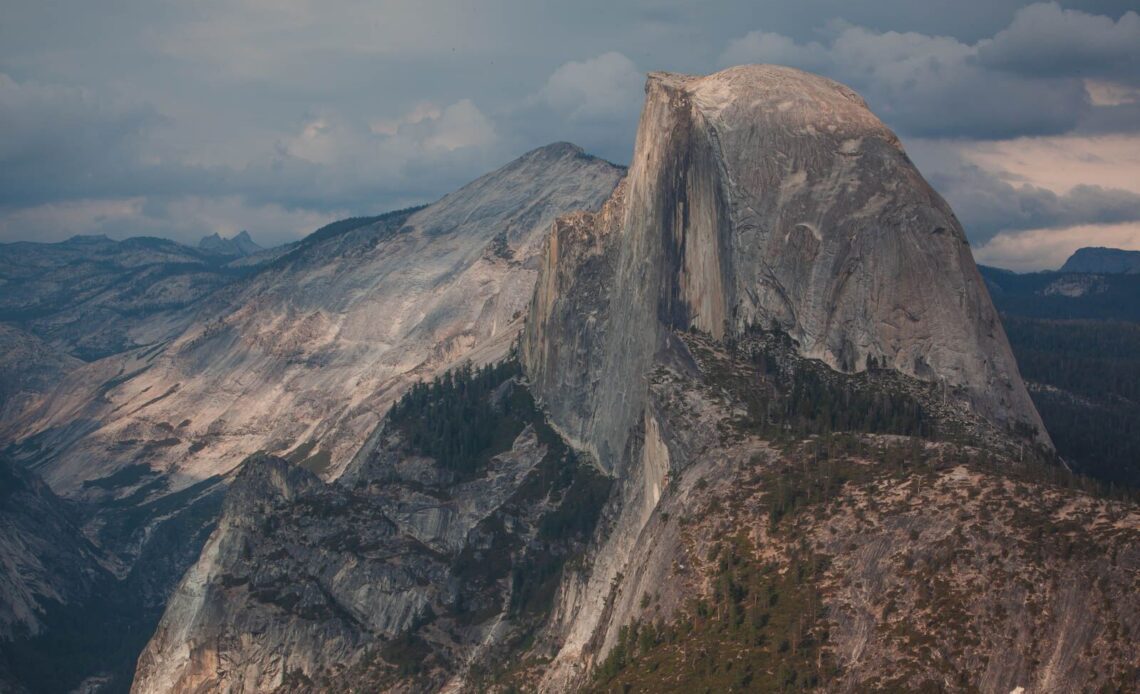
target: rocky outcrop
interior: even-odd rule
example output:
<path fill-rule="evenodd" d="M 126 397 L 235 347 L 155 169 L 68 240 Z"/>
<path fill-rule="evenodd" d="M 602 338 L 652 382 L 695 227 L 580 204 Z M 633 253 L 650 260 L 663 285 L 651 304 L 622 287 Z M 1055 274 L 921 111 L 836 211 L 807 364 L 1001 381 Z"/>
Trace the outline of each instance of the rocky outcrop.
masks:
<path fill-rule="evenodd" d="M 434 691 L 454 680 L 463 683 L 472 664 L 482 667 L 537 628 L 533 607 L 549 599 L 562 563 L 583 545 L 600 505 L 582 484 L 605 484 L 589 464 L 574 457 L 543 422 L 524 388 L 502 368 L 479 406 L 492 413 L 486 421 L 500 433 L 492 444 L 443 461 L 416 447 L 401 420 L 386 419 L 339 482 L 327 484 L 308 471 L 279 458 L 258 454 L 244 463 L 230 491 L 219 526 L 173 596 L 156 633 L 139 660 L 133 692 L 210 691 L 327 691 L 347 688 Z M 448 412 L 458 396 L 454 391 L 429 394 L 430 412 Z M 446 426 L 463 426 L 456 418 Z"/>
<path fill-rule="evenodd" d="M 848 373 L 863 370 L 871 360 L 908 375 L 944 384 L 998 425 L 1023 429 L 1045 445 L 1049 441 L 1020 377 L 1001 326 L 954 214 L 914 168 L 898 141 L 853 91 L 829 80 L 783 67 L 748 65 L 705 77 L 651 73 L 633 159 L 625 185 L 598 216 L 577 216 L 560 222 L 550 241 L 523 346 L 524 361 L 538 393 L 569 437 L 596 452 L 606 468 L 617 469 L 631 428 L 640 420 L 646 375 L 669 330 L 696 329 L 722 338 L 740 334 L 751 325 L 785 331 L 798 343 L 800 352 Z"/>
<path fill-rule="evenodd" d="M 589 577 L 565 584 L 552 629 L 559 653 L 542 681 L 554 689 L 580 683 L 582 659 L 609 652 L 632 617 L 641 574 L 658 581 L 671 558 L 654 533 L 665 532 L 653 512 L 665 481 L 709 454 L 701 445 L 679 454 L 667 431 L 673 429 L 649 394 L 652 374 L 670 364 L 684 372 L 690 358 L 677 333 L 693 330 L 732 344 L 758 328 L 787 334 L 800 358 L 818 359 L 840 373 L 886 370 L 933 385 L 954 410 L 986 419 L 997 437 L 1030 438 L 1048 447 L 1048 438 L 1026 390 L 959 223 L 910 162 L 897 139 L 850 89 L 824 78 L 776 66 L 746 66 L 703 77 L 651 73 L 631 167 L 626 180 L 598 213 L 571 215 L 554 224 L 520 350 L 525 369 L 554 426 L 620 480 L 610 533 L 599 540 Z"/>

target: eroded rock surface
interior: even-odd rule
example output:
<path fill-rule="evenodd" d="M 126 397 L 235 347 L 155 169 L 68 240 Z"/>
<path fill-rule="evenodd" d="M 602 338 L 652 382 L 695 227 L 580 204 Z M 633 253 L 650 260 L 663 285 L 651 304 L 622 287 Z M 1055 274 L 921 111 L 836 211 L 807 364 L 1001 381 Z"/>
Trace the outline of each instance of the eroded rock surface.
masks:
<path fill-rule="evenodd" d="M 850 89 L 824 78 L 777 66 L 744 66 L 700 78 L 656 72 L 650 75 L 633 158 L 625 185 L 597 215 L 580 215 L 561 221 L 550 240 L 523 347 L 524 361 L 539 393 L 568 437 L 597 452 L 604 466 L 617 466 L 630 429 L 639 420 L 646 375 L 668 329 L 697 329 L 719 337 L 738 335 L 749 326 L 781 329 L 797 342 L 800 352 L 848 373 L 865 369 L 870 359 L 900 372 L 955 387 L 970 406 L 1001 425 L 1022 428 L 1047 444 L 1048 438 L 1022 382 L 998 318 L 971 256 L 963 231 L 948 206 L 921 177 L 894 136 Z"/>
<path fill-rule="evenodd" d="M 577 459 L 545 425 L 522 384 L 505 379 L 481 405 L 495 412 L 490 421 L 502 435 L 487 450 L 475 449 L 448 463 L 431 457 L 411 443 L 408 431 L 390 417 L 376 432 L 343 478 L 331 484 L 280 458 L 260 455 L 246 461 L 229 493 L 219 526 L 172 598 L 156 634 L 139 660 L 133 691 L 327 691 L 347 687 L 431 690 L 479 676 L 468 670 L 511 655 L 507 648 L 537 630 L 563 563 L 580 550 L 592 528 L 607 485 L 590 464 Z M 435 393 L 429 403 L 453 403 L 457 395 Z"/>
<path fill-rule="evenodd" d="M 40 296 L 45 316 L 25 317 L 51 341 L 78 336 L 94 321 L 99 348 L 86 364 L 20 330 L 0 331 L 0 341 L 13 347 L 0 362 L 0 412 L 0 451 L 40 474 L 57 494 L 84 507 L 75 524 L 103 551 L 115 579 L 108 587 L 136 620 L 114 639 L 147 638 L 172 588 L 194 562 L 217 517 L 222 492 L 239 463 L 255 451 L 271 451 L 329 479 L 340 474 L 405 387 L 465 361 L 484 363 L 503 359 L 516 337 L 537 273 L 534 257 L 553 219 L 571 210 L 596 208 L 611 192 L 623 170 L 563 142 L 533 151 L 427 207 L 332 225 L 295 244 L 234 260 L 160 240 L 79 239 L 47 249 L 37 244 L 5 245 L 0 280 L 6 282 L 2 312 Z M 472 508 L 407 511 L 413 522 L 447 524 L 452 530 L 443 543 L 454 547 Z M 69 293 L 65 278 L 69 262 L 90 275 Z M 61 647 L 58 657 L 83 666 Z"/>

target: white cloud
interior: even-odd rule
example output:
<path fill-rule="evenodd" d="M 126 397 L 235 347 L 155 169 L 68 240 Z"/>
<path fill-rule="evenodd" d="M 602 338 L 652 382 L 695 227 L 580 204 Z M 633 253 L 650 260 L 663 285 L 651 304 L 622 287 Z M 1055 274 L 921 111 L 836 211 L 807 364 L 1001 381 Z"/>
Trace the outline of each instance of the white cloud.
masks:
<path fill-rule="evenodd" d="M 1110 81 L 1086 79 L 1084 84 L 1094 106 L 1117 106 L 1140 103 L 1140 88 L 1135 87 Z"/>
<path fill-rule="evenodd" d="M 1023 272 L 1058 268 L 1078 248 L 1088 246 L 1101 246 L 1136 250 L 1140 250 L 1140 222 L 1106 225 L 1082 225 L 1058 229 L 1040 229 L 1000 233 L 984 245 L 972 250 L 977 263 Z"/>
<path fill-rule="evenodd" d="M 964 158 L 999 174 L 1007 180 L 1024 182 L 1060 193 L 1065 193 L 1080 185 L 1094 185 L 1125 190 L 1140 194 L 1140 134 L 1119 134 L 1115 135 L 1091 136 L 1070 135 L 1032 138 L 1018 138 L 997 142 L 961 143 L 959 148 Z"/>
<path fill-rule="evenodd" d="M 424 129 L 422 141 L 424 147 L 428 149 L 451 151 L 467 147 L 489 147 L 495 140 L 494 124 L 468 99 L 464 99 L 446 107 L 439 115 L 432 117 L 426 116 L 413 124 L 418 132 L 425 123 L 431 126 Z M 406 130 L 401 128 L 400 135 Z"/>
<path fill-rule="evenodd" d="M 910 32 L 879 32 L 860 26 L 834 22 L 828 27 L 829 41 L 800 43 L 776 33 L 753 31 L 729 43 L 719 61 L 722 66 L 746 63 L 780 63 L 823 74 L 845 83 L 859 91 L 881 118 L 905 134 L 941 137 L 1003 138 L 1021 134 L 1048 134 L 1064 132 L 1075 127 L 1091 106 L 1083 81 L 1075 77 L 1031 78 L 998 69 L 987 68 L 979 59 L 979 44 L 967 44 L 954 38 Z"/>
<path fill-rule="evenodd" d="M 421 102 L 401 118 L 397 119 L 380 119 L 373 121 L 370 125 L 370 129 L 374 134 L 393 136 L 397 134 L 400 126 L 406 124 L 413 124 L 428 120 L 438 119 L 441 115 L 440 108 L 431 103 Z"/>
<path fill-rule="evenodd" d="M 642 100 L 642 92 L 645 76 L 630 59 L 618 52 L 608 52 L 591 59 L 566 63 L 553 72 L 539 93 L 540 98 L 552 109 L 563 114 L 568 120 L 613 119 L 628 115 L 631 110 L 638 108 Z"/>
<path fill-rule="evenodd" d="M 1107 224 L 1140 221 L 1140 191 L 1114 185 L 1117 181 L 1109 175 L 1068 178 L 1072 185 L 1048 185 L 1063 182 L 1065 175 L 1055 173 L 1066 168 L 1065 150 L 1059 150 L 1046 138 L 997 143 L 976 143 L 953 140 L 913 140 L 907 143 L 908 152 L 928 180 L 950 203 L 976 247 L 1000 233 L 1015 230 L 1069 227 L 1082 224 Z M 1076 150 L 1070 149 L 1067 153 L 1076 155 Z"/>
<path fill-rule="evenodd" d="M 786 36 L 774 32 L 752 31 L 730 42 L 718 61 L 723 66 L 729 66 L 756 63 L 768 63 L 793 66 L 809 71 L 822 71 L 829 67 L 827 48 L 817 42 L 801 44 Z"/>

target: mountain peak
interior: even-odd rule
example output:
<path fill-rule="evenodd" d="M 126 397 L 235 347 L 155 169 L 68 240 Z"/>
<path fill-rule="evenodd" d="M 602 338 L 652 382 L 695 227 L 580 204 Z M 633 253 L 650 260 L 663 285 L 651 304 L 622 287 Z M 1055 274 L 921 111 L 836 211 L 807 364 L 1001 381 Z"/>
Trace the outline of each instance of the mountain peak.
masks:
<path fill-rule="evenodd" d="M 1106 274 L 1135 274 L 1140 273 L 1140 251 L 1101 247 L 1084 247 L 1076 250 L 1059 270 L 1063 272 Z"/>
<path fill-rule="evenodd" d="M 198 242 L 198 249 L 220 255 L 241 257 L 248 256 L 263 250 L 261 246 L 254 242 L 248 232 L 244 230 L 228 239 L 224 238 L 217 232 L 204 237 Z"/>
<path fill-rule="evenodd" d="M 857 372 L 872 362 L 908 376 L 958 389 L 974 410 L 999 426 L 1024 426 L 1048 442 L 957 219 L 906 156 L 897 138 L 853 90 L 826 78 L 779 66 L 749 64 L 702 77 L 651 72 L 627 181 L 600 214 L 556 225 L 522 346 L 523 359 L 541 397 L 557 388 L 568 411 L 551 410 L 562 431 L 587 444 L 609 470 L 626 447 L 625 437 L 640 415 L 632 397 L 641 393 L 642 373 L 675 332 L 695 330 L 718 338 L 738 338 L 755 327 L 787 333 L 802 356 L 823 361 L 838 372 Z M 592 364 L 572 363 L 556 345 L 589 342 Z M 598 286 L 607 287 L 606 305 L 583 306 Z M 611 245 L 607 265 L 592 261 L 598 245 Z M 565 385 L 578 379 L 589 386 L 568 398 Z M 581 276 L 604 269 L 613 276 Z M 590 325 L 578 326 L 578 317 L 589 315 Z"/>

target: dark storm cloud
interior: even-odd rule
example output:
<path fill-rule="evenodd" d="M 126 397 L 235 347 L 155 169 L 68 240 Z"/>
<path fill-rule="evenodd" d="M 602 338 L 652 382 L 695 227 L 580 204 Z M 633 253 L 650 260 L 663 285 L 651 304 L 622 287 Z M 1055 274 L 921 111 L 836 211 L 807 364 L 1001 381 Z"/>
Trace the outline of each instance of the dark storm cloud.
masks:
<path fill-rule="evenodd" d="M 621 164 L 630 157 L 646 69 L 710 72 L 728 63 L 762 61 L 792 64 L 840 79 L 862 91 L 877 113 L 906 137 L 1000 138 L 1063 132 L 1135 132 L 1137 102 L 1129 95 L 1094 104 L 1084 81 L 1092 77 L 1113 85 L 1137 85 L 1137 18 L 1129 3 L 1104 0 L 1024 7 L 1021 0 L 992 0 L 934 6 L 912 0 L 694 3 L 677 0 L 550 2 L 499 0 L 477 3 L 417 1 L 206 0 L 194 3 L 65 0 L 51 3 L 5 3 L 0 38 L 0 239 L 57 238 L 81 231 L 170 235 L 187 241 L 216 230 L 253 228 L 282 241 L 331 216 L 370 213 L 432 199 L 531 148 L 566 139 Z M 1025 202 L 982 205 L 983 172 L 956 172 L 979 177 L 971 186 L 948 174 L 940 185 L 980 190 L 960 197 L 979 211 L 979 229 L 1091 216 L 1074 212 L 1078 201 Z M 1095 199 L 1121 215 L 1128 202 Z"/>
<path fill-rule="evenodd" d="M 1008 181 L 965 160 L 945 145 L 925 146 L 911 147 L 911 154 L 930 182 L 949 202 L 974 245 L 982 245 L 1001 232 L 1013 232 L 1032 229 L 1061 228 L 1094 224 L 1109 224 L 1140 221 L 1140 195 L 1129 191 L 1092 185 L 1077 185 L 1063 195 L 1031 184 Z"/>
<path fill-rule="evenodd" d="M 722 65 L 763 62 L 791 65 L 830 76 L 859 90 L 879 116 L 904 135 L 993 139 L 1065 133 L 1090 120 L 1105 123 L 1086 88 L 1086 78 L 1140 80 L 1140 16 L 1130 11 L 1117 21 L 1044 4 L 1018 10 L 1009 28 L 972 44 L 949 37 L 914 33 L 884 32 L 838 22 L 826 27 L 826 40 L 802 42 L 775 32 L 753 31 L 731 42 L 719 60 Z"/>
<path fill-rule="evenodd" d="M 1140 102 L 1101 106 L 1094 109 L 1076 126 L 1075 133 L 1091 135 L 1113 133 L 1140 133 Z"/>
<path fill-rule="evenodd" d="M 144 133 L 165 121 L 154 109 L 146 106 L 114 104 L 85 89 L 29 82 L 20 84 L 5 74 L 0 75 L 0 203 L 33 203 L 59 196 L 67 196 L 98 188 L 105 177 L 112 172 L 136 167 L 142 154 Z"/>
<path fill-rule="evenodd" d="M 1110 17 L 1063 9 L 1056 3 L 1042 3 L 1023 8 L 1017 12 L 1011 24 L 979 47 L 978 58 L 986 66 L 1039 77 L 1071 76 L 1078 77 L 1109 77 L 1133 84 L 1140 84 L 1140 16 L 1134 11 L 1126 12 L 1115 21 Z"/>

